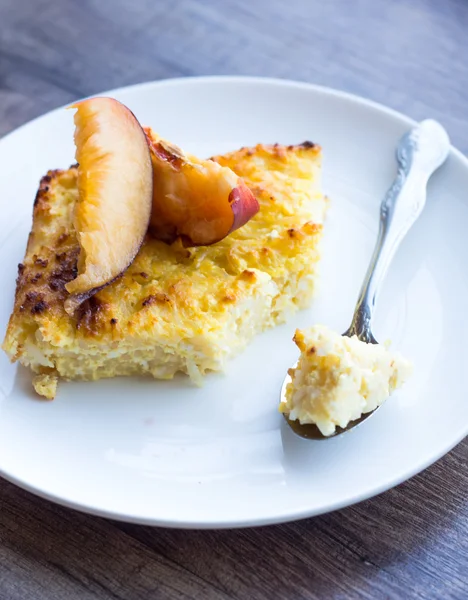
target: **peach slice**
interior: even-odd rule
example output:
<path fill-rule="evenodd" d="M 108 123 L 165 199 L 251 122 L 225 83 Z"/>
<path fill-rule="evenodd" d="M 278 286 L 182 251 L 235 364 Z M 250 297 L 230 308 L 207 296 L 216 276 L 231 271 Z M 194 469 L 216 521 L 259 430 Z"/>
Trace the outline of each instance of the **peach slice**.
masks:
<path fill-rule="evenodd" d="M 151 152 L 153 171 L 153 201 L 150 228 L 150 233 L 155 237 L 171 244 L 179 236 L 186 245 L 210 245 L 223 239 L 230 233 L 242 226 L 259 211 L 259 205 L 257 199 L 241 178 L 230 169 L 210 160 L 201 160 L 184 152 L 176 146 L 160 138 L 149 128 L 145 128 Z"/>
<path fill-rule="evenodd" d="M 133 113 L 116 99 L 97 97 L 78 102 L 70 107 L 77 109 L 74 116 L 75 130 L 76 159 L 78 163 L 78 181 L 79 199 L 75 208 L 74 223 L 80 246 L 77 277 L 65 286 L 70 295 L 65 302 L 65 309 L 71 315 L 78 305 L 121 275 L 133 261 L 143 242 L 148 226 L 151 212 L 153 179 L 150 154 L 145 134 Z"/>

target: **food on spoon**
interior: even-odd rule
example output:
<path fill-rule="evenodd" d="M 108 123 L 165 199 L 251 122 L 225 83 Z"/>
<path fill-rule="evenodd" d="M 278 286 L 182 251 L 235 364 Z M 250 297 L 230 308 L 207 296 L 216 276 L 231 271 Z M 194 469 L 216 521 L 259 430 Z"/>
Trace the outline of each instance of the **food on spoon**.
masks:
<path fill-rule="evenodd" d="M 171 245 L 147 236 L 131 265 L 121 276 L 81 304 L 72 316 L 64 311 L 64 301 L 69 297 L 65 285 L 75 278 L 80 247 L 73 214 L 79 197 L 77 168 L 49 172 L 42 180 L 35 202 L 32 229 L 23 263 L 19 266 L 15 302 L 3 347 L 11 359 L 31 368 L 37 376 L 34 382 L 37 393 L 53 398 L 58 378 L 93 380 L 106 377 L 133 375 L 149 375 L 159 379 L 171 379 L 176 372 L 187 373 L 198 385 L 207 371 L 223 369 L 227 359 L 243 350 L 257 333 L 283 322 L 299 309 L 310 305 L 318 278 L 319 247 L 327 204 L 320 185 L 321 149 L 307 142 L 296 146 L 258 146 L 215 157 L 215 162 L 242 177 L 259 202 L 261 210 L 243 226 L 216 244 L 187 249 L 178 240 Z"/>
<path fill-rule="evenodd" d="M 191 155 L 184 153 L 181 149 L 156 135 L 151 129 L 146 129 L 150 147 L 154 178 L 153 189 L 153 201 L 150 230 L 153 236 L 171 244 L 179 236 L 187 246 L 210 245 L 219 241 L 249 221 L 259 211 L 259 204 L 255 196 L 242 179 L 229 168 L 210 160 L 201 160 Z"/>
<path fill-rule="evenodd" d="M 74 104 L 76 158 L 78 165 L 76 184 L 78 196 L 74 210 L 73 228 L 80 248 L 76 276 L 64 286 L 71 296 L 65 302 L 66 311 L 72 314 L 80 304 L 121 275 L 133 261 L 143 242 L 149 224 L 152 196 L 152 166 L 146 136 L 136 118 L 130 110 L 115 99 L 97 96 Z"/>
<path fill-rule="evenodd" d="M 288 416 L 291 421 L 297 420 L 302 424 L 316 424 L 323 436 L 334 435 L 337 426 L 344 428 L 350 422 L 375 409 L 387 399 L 393 391 L 402 386 L 412 373 L 412 365 L 399 354 L 391 352 L 383 345 L 362 342 L 356 336 L 350 337 L 342 336 L 323 326 L 317 325 L 302 331 L 297 329 L 294 340 L 301 353 L 297 366 L 289 371 L 292 380 L 287 385 L 285 399 L 280 405 L 280 411 Z"/>

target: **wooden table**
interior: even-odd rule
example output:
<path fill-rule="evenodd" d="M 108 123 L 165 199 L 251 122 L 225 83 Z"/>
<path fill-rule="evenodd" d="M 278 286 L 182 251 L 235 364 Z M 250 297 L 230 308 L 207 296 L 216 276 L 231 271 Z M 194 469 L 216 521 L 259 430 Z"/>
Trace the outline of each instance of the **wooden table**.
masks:
<path fill-rule="evenodd" d="M 384 103 L 417 118 L 432 116 L 443 121 L 458 148 L 468 152 L 468 2 L 462 0 L 37 0 L 0 0 L 0 136 L 41 113 L 85 95 L 142 81 L 178 76 L 214 74 L 244 74 L 294 78 L 344 89 Z M 0 480 L 0 598 L 17 600 L 199 598 L 373 598 L 468 598 L 468 444 L 466 440 L 441 461 L 410 481 L 374 499 L 335 513 L 297 523 L 248 530 L 203 532 L 169 530 L 116 523 L 58 507 Z"/>

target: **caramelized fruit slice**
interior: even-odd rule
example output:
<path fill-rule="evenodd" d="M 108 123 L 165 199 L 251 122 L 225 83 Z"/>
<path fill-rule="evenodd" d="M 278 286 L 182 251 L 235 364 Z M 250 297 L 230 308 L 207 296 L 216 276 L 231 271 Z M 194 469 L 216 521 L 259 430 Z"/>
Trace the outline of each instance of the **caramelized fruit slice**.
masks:
<path fill-rule="evenodd" d="M 79 164 L 78 171 L 79 199 L 75 209 L 74 223 L 80 246 L 77 277 L 65 286 L 71 296 L 66 300 L 65 308 L 71 315 L 79 304 L 110 283 L 126 270 L 136 255 L 146 234 L 150 218 L 152 198 L 152 167 L 146 136 L 133 113 L 119 102 L 111 98 L 97 97 L 76 103 L 71 107 L 77 109 L 74 117 L 75 125 L 76 160 Z"/>
<path fill-rule="evenodd" d="M 241 178 L 230 169 L 210 160 L 201 160 L 185 153 L 179 148 L 160 138 L 149 128 L 145 128 L 150 148 L 153 168 L 153 201 L 150 228 L 151 235 L 168 243 L 180 236 L 186 245 L 209 245 L 219 241 L 243 225 L 259 211 L 259 205 L 254 195 Z"/>

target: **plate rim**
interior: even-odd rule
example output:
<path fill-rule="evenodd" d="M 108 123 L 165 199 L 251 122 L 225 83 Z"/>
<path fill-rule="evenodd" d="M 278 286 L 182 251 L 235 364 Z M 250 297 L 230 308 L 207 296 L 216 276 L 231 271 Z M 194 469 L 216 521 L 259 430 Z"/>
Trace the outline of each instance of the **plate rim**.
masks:
<path fill-rule="evenodd" d="M 135 91 L 155 87 L 162 87 L 174 85 L 183 85 L 189 82 L 198 82 L 202 83 L 219 82 L 270 84 L 280 86 L 295 87 L 299 89 L 309 90 L 347 100 L 386 114 L 410 125 L 414 126 L 418 121 L 407 115 L 382 103 L 364 97 L 354 93 L 327 86 L 294 79 L 256 76 L 244 75 L 208 75 L 198 76 L 194 75 L 153 80 L 149 80 L 138 83 L 105 90 L 95 93 L 83 96 L 54 108 L 27 121 L 0 137 L 0 145 L 12 135 L 17 133 L 26 127 L 52 114 L 57 113 L 69 107 L 76 102 L 89 98 L 108 95 L 113 95 L 129 90 Z M 450 151 L 448 155 L 452 154 L 462 161 L 468 169 L 468 157 L 450 142 Z"/>
<path fill-rule="evenodd" d="M 129 523 L 180 529 L 232 529 L 270 525 L 305 519 L 336 511 L 376 496 L 410 479 L 436 462 L 458 445 L 468 434 L 468 421 L 443 449 L 405 473 L 364 493 L 357 492 L 339 501 L 317 509 L 303 508 L 283 512 L 274 516 L 241 518 L 236 520 L 216 519 L 209 521 L 205 518 L 199 521 L 184 519 L 179 520 L 139 516 L 130 512 L 124 513 L 110 509 L 97 508 L 90 504 L 74 501 L 31 484 L 3 468 L 0 460 L 0 476 L 11 483 L 39 497 L 65 507 L 84 513 Z M 202 76 L 177 77 L 158 80 L 151 80 L 127 86 L 123 86 L 89 95 L 79 99 L 107 95 L 111 96 L 128 91 L 144 93 L 147 89 L 186 85 L 188 83 L 202 84 L 209 83 L 266 84 L 297 89 L 330 96 L 347 101 L 389 116 L 409 126 L 415 125 L 417 121 L 401 112 L 383 104 L 353 93 L 322 85 L 289 79 L 239 75 L 213 75 Z M 12 136 L 36 122 L 60 112 L 74 102 L 69 102 L 29 120 L 0 138 L 0 147 Z M 459 150 L 451 144 L 450 153 L 468 173 L 468 158 Z"/>

